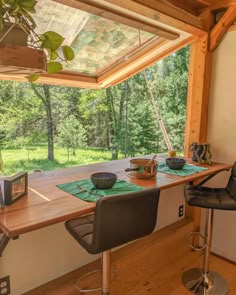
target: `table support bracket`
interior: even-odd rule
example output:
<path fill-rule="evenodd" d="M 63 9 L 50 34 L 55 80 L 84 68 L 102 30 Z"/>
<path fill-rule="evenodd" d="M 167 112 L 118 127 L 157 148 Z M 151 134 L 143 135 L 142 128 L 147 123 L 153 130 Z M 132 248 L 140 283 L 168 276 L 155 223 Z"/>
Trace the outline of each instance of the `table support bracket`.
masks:
<path fill-rule="evenodd" d="M 214 173 L 210 175 L 203 180 L 197 185 L 200 186 L 201 186 L 207 182 L 219 173 L 223 171 L 229 171 L 229 169 L 224 169 L 226 170 L 222 170 Z"/>
<path fill-rule="evenodd" d="M 10 239 L 6 234 L 3 234 L 0 241 L 0 257 L 2 257 L 2 254 L 8 243 Z"/>

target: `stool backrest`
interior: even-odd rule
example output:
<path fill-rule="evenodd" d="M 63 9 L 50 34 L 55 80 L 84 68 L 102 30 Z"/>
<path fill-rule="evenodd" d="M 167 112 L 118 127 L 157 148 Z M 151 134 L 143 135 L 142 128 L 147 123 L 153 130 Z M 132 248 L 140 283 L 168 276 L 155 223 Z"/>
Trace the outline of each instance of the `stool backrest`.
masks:
<path fill-rule="evenodd" d="M 93 238 L 92 242 L 94 253 L 97 253 L 105 251 L 142 237 L 149 234 L 154 230 L 156 222 L 160 191 L 158 188 L 153 188 L 127 194 L 104 197 L 98 200 L 95 209 Z"/>
<path fill-rule="evenodd" d="M 226 187 L 231 196 L 236 200 L 236 161 L 233 166 L 231 171 L 231 175 L 228 182 L 227 187 Z"/>

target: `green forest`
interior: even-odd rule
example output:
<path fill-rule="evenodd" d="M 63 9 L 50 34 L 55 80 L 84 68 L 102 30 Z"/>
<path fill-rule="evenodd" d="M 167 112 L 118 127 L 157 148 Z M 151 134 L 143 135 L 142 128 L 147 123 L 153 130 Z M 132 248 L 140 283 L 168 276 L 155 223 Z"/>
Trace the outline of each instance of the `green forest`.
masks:
<path fill-rule="evenodd" d="M 120 158 L 155 153 L 168 152 L 153 108 L 147 86 L 143 74 L 140 73 L 118 85 L 105 89 L 96 90 L 6 81 L 0 81 L 0 140 L 3 168 L 2 175 L 8 175 L 18 171 L 38 169 L 48 170 L 52 169 Z M 179 152 L 183 151 L 184 134 L 186 115 L 186 105 L 189 57 L 189 48 L 186 47 L 146 69 L 146 74 L 168 133 L 173 148 Z"/>

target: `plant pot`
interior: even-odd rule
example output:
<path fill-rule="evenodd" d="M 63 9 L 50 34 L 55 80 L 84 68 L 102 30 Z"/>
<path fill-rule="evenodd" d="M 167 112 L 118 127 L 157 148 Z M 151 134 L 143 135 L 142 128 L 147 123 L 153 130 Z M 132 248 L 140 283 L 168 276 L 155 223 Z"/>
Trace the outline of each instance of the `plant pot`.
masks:
<path fill-rule="evenodd" d="M 20 74 L 25 75 L 29 75 L 33 73 L 38 73 L 46 71 L 46 57 L 44 51 L 42 50 L 35 49 L 24 46 L 5 44 L 0 44 L 0 57 L 1 55 L 0 64 L 0 73 L 5 75 Z"/>
<path fill-rule="evenodd" d="M 6 23 L 4 28 L 3 31 L 0 32 L 0 39 L 1 41 L 0 44 L 7 44 L 14 45 L 27 46 L 28 36 L 26 32 L 21 29 L 22 28 L 17 25 L 15 25 L 5 37 L 1 40 L 2 37 L 9 29 L 12 25 L 11 23 Z"/>

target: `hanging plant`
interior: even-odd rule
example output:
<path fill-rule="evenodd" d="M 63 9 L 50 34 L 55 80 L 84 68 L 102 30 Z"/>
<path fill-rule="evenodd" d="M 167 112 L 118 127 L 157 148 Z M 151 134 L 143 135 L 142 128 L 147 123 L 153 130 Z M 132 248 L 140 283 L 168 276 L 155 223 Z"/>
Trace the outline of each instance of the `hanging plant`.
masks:
<path fill-rule="evenodd" d="M 0 39 L 0 43 L 11 31 L 15 26 L 20 27 L 28 36 L 28 47 L 44 50 L 46 55 L 47 61 L 47 67 L 46 71 L 50 74 L 59 73 L 63 68 L 63 62 L 70 61 L 74 59 L 74 53 L 72 48 L 66 45 L 62 45 L 65 39 L 64 37 L 57 33 L 52 31 L 48 31 L 42 34 L 35 33 L 36 24 L 32 16 L 36 11 L 35 8 L 37 1 L 35 0 L 0 0 L 0 31 L 4 32 Z M 30 82 L 34 82 L 39 78 L 39 74 L 35 73 L 27 77 Z"/>

